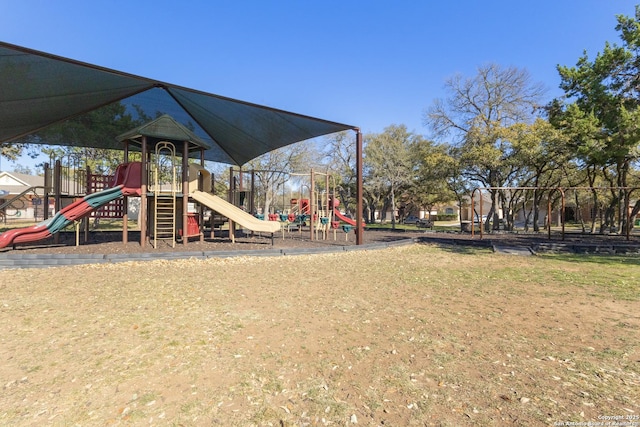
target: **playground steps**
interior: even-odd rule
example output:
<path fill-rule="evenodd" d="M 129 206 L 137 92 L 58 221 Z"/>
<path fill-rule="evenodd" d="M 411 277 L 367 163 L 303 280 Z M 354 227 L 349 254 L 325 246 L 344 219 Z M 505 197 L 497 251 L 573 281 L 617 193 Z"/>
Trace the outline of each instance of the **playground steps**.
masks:
<path fill-rule="evenodd" d="M 157 247 L 157 241 L 160 240 L 170 241 L 172 247 L 175 247 L 175 222 L 176 200 L 175 193 L 156 193 L 154 204 L 154 210 L 155 214 L 154 219 L 154 247 Z"/>

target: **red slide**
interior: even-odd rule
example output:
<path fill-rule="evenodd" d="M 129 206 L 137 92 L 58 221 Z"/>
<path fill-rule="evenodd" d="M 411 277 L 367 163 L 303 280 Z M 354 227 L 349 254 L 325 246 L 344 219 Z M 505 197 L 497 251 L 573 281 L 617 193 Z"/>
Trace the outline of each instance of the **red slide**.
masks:
<path fill-rule="evenodd" d="M 333 199 L 333 209 L 335 217 L 342 221 L 355 227 L 356 226 L 356 222 L 352 219 L 345 216 L 345 215 L 341 214 L 337 208 L 340 204 L 340 201 L 337 199 Z M 365 225 L 364 221 L 363 223 L 363 227 Z"/>
<path fill-rule="evenodd" d="M 81 219 L 100 207 L 122 196 L 129 196 L 140 195 L 140 176 L 141 166 L 140 162 L 133 162 L 119 165 L 115 173 L 114 186 L 86 196 L 62 209 L 51 218 L 35 225 L 19 229 L 8 230 L 0 235 L 0 248 L 4 248 L 13 244 L 33 242 L 45 239 L 60 231 L 71 222 Z"/>
<path fill-rule="evenodd" d="M 334 215 L 339 219 L 344 222 L 353 226 L 357 225 L 356 224 L 355 220 L 349 218 L 340 213 L 337 209 L 334 209 Z"/>
<path fill-rule="evenodd" d="M 6 247 L 14 243 L 18 243 L 42 240 L 51 236 L 48 226 L 50 221 L 46 221 L 33 226 L 17 229 L 9 230 L 1 234 L 0 235 L 0 248 Z"/>
<path fill-rule="evenodd" d="M 69 224 L 85 217 L 93 211 L 115 199 L 124 196 L 122 191 L 123 185 L 118 186 L 94 193 L 72 203 L 59 211 L 51 218 L 35 225 L 23 228 L 10 230 L 0 234 L 0 249 L 14 244 L 34 242 L 45 239 L 60 231 Z"/>

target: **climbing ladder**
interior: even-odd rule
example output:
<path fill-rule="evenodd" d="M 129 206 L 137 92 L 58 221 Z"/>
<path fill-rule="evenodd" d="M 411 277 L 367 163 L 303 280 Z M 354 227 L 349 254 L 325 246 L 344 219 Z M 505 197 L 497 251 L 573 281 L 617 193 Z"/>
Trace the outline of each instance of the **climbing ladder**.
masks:
<path fill-rule="evenodd" d="M 166 193 L 162 192 L 155 195 L 155 205 L 154 209 L 155 213 L 154 222 L 154 247 L 157 247 L 157 241 L 160 240 L 170 241 L 172 247 L 175 247 L 175 214 L 176 200 L 175 193 Z"/>
<path fill-rule="evenodd" d="M 175 149 L 174 145 L 168 142 L 161 142 L 156 145 L 156 161 L 153 167 L 153 184 L 151 187 L 154 194 L 154 222 L 153 245 L 156 249 L 158 246 L 158 240 L 170 242 L 171 246 L 175 248 L 176 212 L 176 168 Z M 170 162 L 170 169 L 167 176 L 161 173 L 161 163 L 162 159 L 168 159 Z"/>

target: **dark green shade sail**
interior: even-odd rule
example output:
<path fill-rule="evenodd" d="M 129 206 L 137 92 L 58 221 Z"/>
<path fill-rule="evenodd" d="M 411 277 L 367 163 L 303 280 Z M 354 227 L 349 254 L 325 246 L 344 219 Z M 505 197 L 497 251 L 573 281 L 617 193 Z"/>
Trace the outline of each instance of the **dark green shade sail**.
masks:
<path fill-rule="evenodd" d="M 205 147 L 205 160 L 241 165 L 258 156 L 284 146 L 323 135 L 356 128 L 351 126 L 236 100 L 113 70 L 5 43 L 0 41 L 0 142 L 6 142 L 26 136 L 44 128 L 115 102 L 121 102 L 128 106 L 137 106 L 150 115 L 165 114 L 192 131 L 190 141 Z M 117 135 L 113 135 L 113 142 L 82 142 L 82 146 L 97 148 L 124 148 L 115 139 Z M 192 156 L 200 157 L 198 150 Z"/>

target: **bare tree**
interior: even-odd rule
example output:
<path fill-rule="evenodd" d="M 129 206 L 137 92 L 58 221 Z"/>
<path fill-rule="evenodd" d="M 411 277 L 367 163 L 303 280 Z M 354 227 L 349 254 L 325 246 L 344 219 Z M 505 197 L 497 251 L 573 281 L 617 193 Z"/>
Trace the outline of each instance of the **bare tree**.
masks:
<path fill-rule="evenodd" d="M 355 134 L 351 131 L 344 131 L 326 136 L 323 141 L 324 160 L 328 171 L 333 176 L 335 180 L 337 196 L 341 203 L 345 211 L 349 212 L 356 203 L 355 195 L 356 195 L 357 176 L 356 167 L 356 145 Z"/>
<path fill-rule="evenodd" d="M 461 169 L 465 177 L 478 185 L 495 188 L 503 185 L 516 171 L 517 164 L 510 159 L 513 153 L 513 148 L 509 140 L 503 139 L 503 129 L 520 122 L 531 122 L 539 106 L 539 102 L 545 91 L 541 84 L 533 83 L 527 70 L 511 67 L 504 68 L 495 64 L 480 66 L 474 78 L 467 78 L 457 75 L 447 80 L 445 86 L 450 95 L 446 100 L 438 99 L 425 111 L 424 122 L 433 132 L 436 139 L 450 138 L 459 149 Z M 492 189 L 492 207 L 487 222 L 491 214 L 497 215 L 499 191 Z M 499 222 L 494 220 L 494 226 Z"/>
<path fill-rule="evenodd" d="M 316 150 L 314 141 L 307 141 L 274 150 L 248 162 L 246 168 L 255 170 L 256 186 L 257 195 L 256 199 L 263 204 L 264 212 L 268 213 L 272 210 L 272 206 L 278 194 L 282 194 L 286 179 L 289 173 L 307 169 L 312 167 L 320 157 Z"/>

